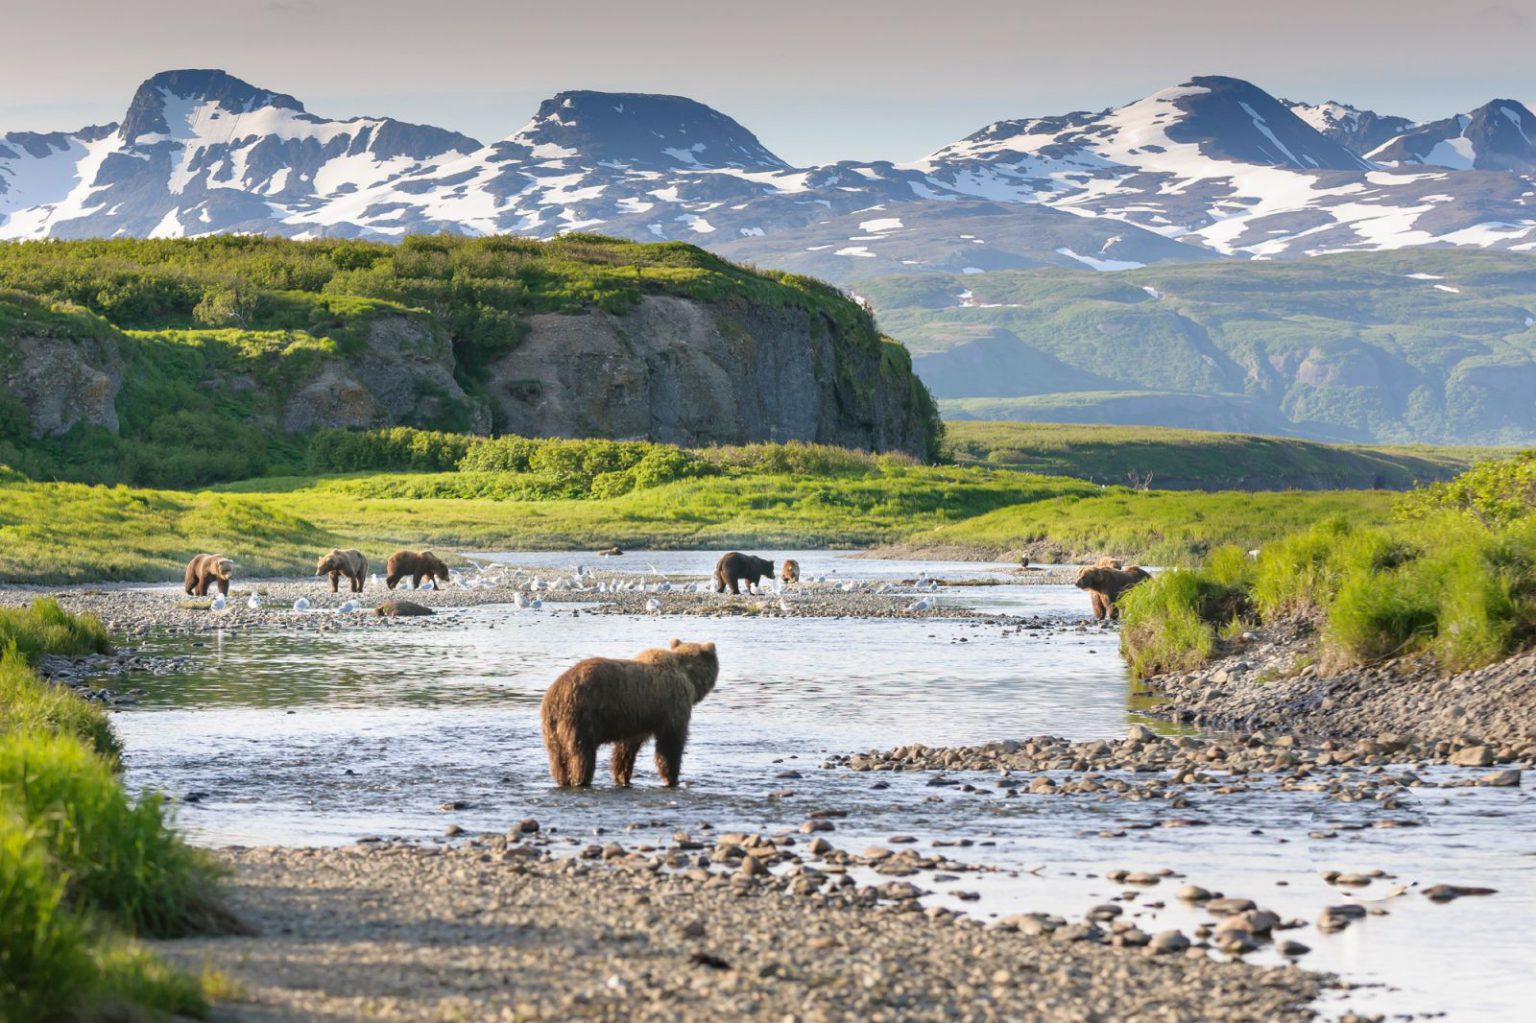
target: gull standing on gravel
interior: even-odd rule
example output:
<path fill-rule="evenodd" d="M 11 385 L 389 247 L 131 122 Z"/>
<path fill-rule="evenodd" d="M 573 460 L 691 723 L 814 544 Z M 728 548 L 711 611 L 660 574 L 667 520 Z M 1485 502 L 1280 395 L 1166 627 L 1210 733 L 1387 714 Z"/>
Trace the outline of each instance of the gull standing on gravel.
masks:
<path fill-rule="evenodd" d="M 209 606 L 209 610 L 214 611 L 223 611 L 227 605 L 226 598 L 221 595 L 214 597 Z"/>
<path fill-rule="evenodd" d="M 248 597 L 246 604 L 249 609 L 254 610 L 260 610 L 263 605 L 258 594 L 253 591 Z"/>
<path fill-rule="evenodd" d="M 293 609 L 297 611 L 305 611 L 309 609 L 311 605 L 311 601 L 306 597 L 300 597 L 293 603 Z"/>
<path fill-rule="evenodd" d="M 909 612 L 919 613 L 926 612 L 932 609 L 933 605 L 933 601 L 927 596 L 916 601 L 907 608 Z"/>

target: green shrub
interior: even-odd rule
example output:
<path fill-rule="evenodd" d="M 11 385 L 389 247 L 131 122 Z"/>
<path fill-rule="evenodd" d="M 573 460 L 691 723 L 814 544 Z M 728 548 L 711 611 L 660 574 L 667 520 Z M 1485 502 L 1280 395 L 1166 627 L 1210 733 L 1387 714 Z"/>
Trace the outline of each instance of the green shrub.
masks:
<path fill-rule="evenodd" d="M 167 826 L 164 802 L 158 794 L 146 793 L 131 802 L 119 783 L 112 763 L 70 736 L 22 732 L 0 735 L 0 810 L 36 827 L 47 851 L 68 877 L 68 901 L 77 910 L 99 913 L 131 932 L 163 937 L 229 929 L 233 923 L 217 901 L 218 868 L 207 855 L 186 845 Z"/>
<path fill-rule="evenodd" d="M 1400 502 L 1399 513 L 1404 519 L 1419 520 L 1444 510 L 1461 512 L 1490 527 L 1506 525 L 1536 513 L 1536 450 L 1527 450 L 1509 458 L 1490 460 L 1476 465 L 1453 480 L 1437 483 L 1411 492 Z"/>
<path fill-rule="evenodd" d="M 322 429 L 311 435 L 307 446 L 307 461 L 310 471 L 316 473 L 348 473 L 366 471 L 408 471 L 445 472 L 455 470 L 472 449 L 483 443 L 483 439 L 470 435 L 397 427 L 391 429 L 369 430 Z"/>

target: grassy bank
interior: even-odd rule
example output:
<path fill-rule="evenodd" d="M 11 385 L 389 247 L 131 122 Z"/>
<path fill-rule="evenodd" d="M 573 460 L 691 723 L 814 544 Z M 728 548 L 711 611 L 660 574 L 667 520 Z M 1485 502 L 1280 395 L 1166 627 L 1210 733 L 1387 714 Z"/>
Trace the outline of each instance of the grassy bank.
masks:
<path fill-rule="evenodd" d="M 131 799 L 117 776 L 118 745 L 102 708 L 38 678 L 29 662 L 45 653 L 76 655 L 107 650 L 106 632 L 97 620 L 66 614 L 52 600 L 40 600 L 28 609 L 0 609 L 0 1020 L 10 1023 L 56 1020 L 84 1021 L 203 1016 L 209 1011 L 202 981 L 169 969 L 132 940 L 134 935 L 159 937 L 228 929 L 233 923 L 218 903 L 218 872 L 209 858 L 185 845 L 169 828 L 162 798 L 149 792 Z"/>
<path fill-rule="evenodd" d="M 319 468 L 458 467 L 450 471 L 373 471 L 257 479 L 203 491 L 164 491 L 35 482 L 13 475 L 0 482 L 0 579 L 36 582 L 175 579 L 195 552 L 220 552 L 237 560 L 242 575 L 309 573 L 317 554 L 334 546 L 358 547 L 377 559 L 404 545 L 462 549 L 699 548 L 845 548 L 900 543 L 915 551 L 961 546 L 982 557 L 1047 543 L 1060 558 L 1105 551 L 1157 564 L 1198 555 L 1221 543 L 1261 544 L 1335 513 L 1370 522 L 1386 518 L 1387 498 L 1370 492 L 1267 494 L 1141 492 L 1073 479 L 978 467 L 921 465 L 904 456 L 885 456 L 801 443 L 689 451 L 665 445 L 603 441 L 465 440 L 449 435 L 404 430 L 317 438 L 310 461 Z"/>
<path fill-rule="evenodd" d="M 1417 484 L 1451 479 L 1478 457 L 1489 457 L 1487 449 L 1334 445 L 1290 438 L 1153 427 L 1010 422 L 959 421 L 946 424 L 946 451 L 956 463 L 1080 478 L 1100 483 L 1150 485 L 1159 489 L 1187 490 L 1385 489 L 1406 490 Z"/>
<path fill-rule="evenodd" d="M 1454 480 L 1398 498 L 1392 522 L 1365 524 L 1356 516 L 1333 516 L 1263 547 L 1255 558 L 1236 547 L 1219 548 L 1199 564 L 1161 576 L 1131 591 L 1124 600 L 1123 649 L 1138 675 L 1188 670 L 1227 646 L 1225 641 L 1248 625 L 1302 617 L 1317 625 L 1317 655 L 1325 668 L 1344 668 L 1408 654 L 1427 654 L 1449 671 L 1488 664 L 1536 643 L 1536 452 L 1481 464 Z"/>

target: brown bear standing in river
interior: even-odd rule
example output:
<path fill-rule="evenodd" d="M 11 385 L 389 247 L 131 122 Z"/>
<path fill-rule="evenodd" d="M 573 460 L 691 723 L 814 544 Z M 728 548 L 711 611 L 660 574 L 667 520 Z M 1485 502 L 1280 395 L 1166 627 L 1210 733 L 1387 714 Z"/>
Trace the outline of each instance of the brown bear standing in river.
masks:
<path fill-rule="evenodd" d="M 210 585 L 216 584 L 220 594 L 227 597 L 229 591 L 231 578 L 235 565 L 230 559 L 219 555 L 209 554 L 201 554 L 191 559 L 186 568 L 184 588 L 187 595 L 206 596 Z"/>
<path fill-rule="evenodd" d="M 420 551 L 400 550 L 391 555 L 387 562 L 386 584 L 392 591 L 404 577 L 410 576 L 413 590 L 419 588 L 423 579 L 428 579 L 436 590 L 439 582 L 448 582 L 450 577 L 445 563 L 429 550 Z"/>
<path fill-rule="evenodd" d="M 367 558 L 359 551 L 354 549 L 334 549 L 318 560 L 315 576 L 328 575 L 334 593 L 339 592 L 339 579 L 345 576 L 349 581 L 350 592 L 359 593 L 363 591 L 368 568 Z"/>
<path fill-rule="evenodd" d="M 615 784 L 628 787 L 639 750 L 646 740 L 654 737 L 657 769 L 667 787 L 677 786 L 693 706 L 713 690 L 720 668 L 714 643 L 685 643 L 673 638 L 669 649 L 646 649 L 631 660 L 587 658 L 565 672 L 550 686 L 541 703 L 542 729 L 553 779 L 558 786 L 590 786 L 595 772 L 597 749 L 612 742 L 612 773 Z"/>
<path fill-rule="evenodd" d="M 733 594 L 740 594 L 739 581 L 746 581 L 748 593 L 753 592 L 753 586 L 759 584 L 761 579 L 774 579 L 774 566 L 772 561 L 736 552 L 732 552 L 720 557 L 713 574 L 716 593 L 724 592 L 728 586 Z"/>
<path fill-rule="evenodd" d="M 1105 558 L 1095 565 L 1085 566 L 1079 570 L 1075 583 L 1078 588 L 1089 592 L 1095 618 L 1101 621 L 1107 618 L 1119 618 L 1119 610 L 1115 603 L 1125 591 L 1151 577 L 1149 573 L 1134 564 L 1121 570 L 1113 559 Z"/>
<path fill-rule="evenodd" d="M 800 567 L 797 560 L 789 559 L 784 561 L 781 567 L 781 581 L 787 584 L 799 582 L 800 574 Z"/>

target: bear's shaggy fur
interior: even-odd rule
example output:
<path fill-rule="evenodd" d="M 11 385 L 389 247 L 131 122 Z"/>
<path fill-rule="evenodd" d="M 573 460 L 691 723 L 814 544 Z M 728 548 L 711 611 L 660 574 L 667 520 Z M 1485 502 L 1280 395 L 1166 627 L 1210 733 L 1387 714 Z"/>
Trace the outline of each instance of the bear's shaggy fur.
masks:
<path fill-rule="evenodd" d="M 785 583 L 798 583 L 800 576 L 800 567 L 797 560 L 789 559 L 784 561 L 781 567 L 781 580 Z"/>
<path fill-rule="evenodd" d="M 184 583 L 184 590 L 189 595 L 206 596 L 210 585 L 216 585 L 221 595 L 228 596 L 232 573 L 235 567 L 234 563 L 226 557 L 213 554 L 200 554 L 191 559 L 186 568 Z"/>
<path fill-rule="evenodd" d="M 714 643 L 685 643 L 673 638 L 669 649 L 645 649 L 632 660 L 589 658 L 564 672 L 549 688 L 541 703 L 542 729 L 553 779 L 558 786 L 591 786 L 599 746 L 612 742 L 612 773 L 615 784 L 628 787 L 639 750 L 646 740 L 654 737 L 656 766 L 665 786 L 677 786 L 693 706 L 713 690 L 720 668 Z"/>
<path fill-rule="evenodd" d="M 1136 564 L 1120 569 L 1109 559 L 1101 559 L 1101 563 L 1081 568 L 1074 584 L 1089 593 L 1095 618 L 1101 621 L 1107 618 L 1119 618 L 1119 612 L 1116 602 L 1125 591 L 1152 576 Z"/>
<path fill-rule="evenodd" d="M 738 552 L 730 552 L 720 558 L 714 571 L 715 593 L 724 592 L 728 586 L 732 594 L 740 594 L 739 582 L 746 581 L 748 594 L 752 592 L 754 585 L 758 585 L 762 579 L 774 579 L 774 565 L 771 561 Z"/>
<path fill-rule="evenodd" d="M 360 551 L 353 549 L 332 549 L 329 553 L 318 560 L 315 576 L 328 575 L 334 593 L 339 592 L 339 580 L 343 577 L 348 578 L 350 592 L 359 593 L 363 591 L 368 569 L 368 561 Z"/>
<path fill-rule="evenodd" d="M 386 584 L 392 591 L 404 577 L 410 576 L 413 590 L 419 588 L 423 579 L 430 581 L 436 590 L 439 582 L 448 582 L 450 577 L 445 563 L 429 550 L 420 551 L 400 550 L 391 555 L 387 562 Z"/>

